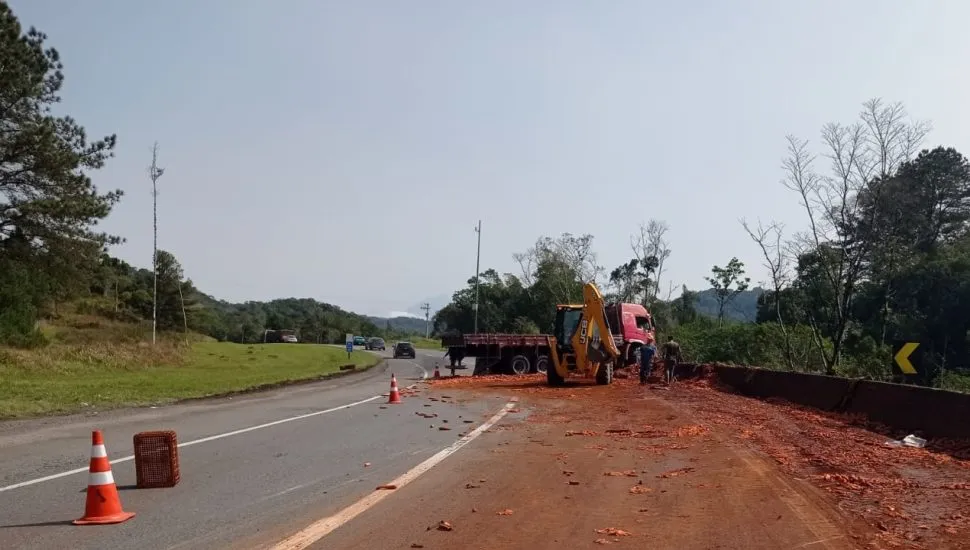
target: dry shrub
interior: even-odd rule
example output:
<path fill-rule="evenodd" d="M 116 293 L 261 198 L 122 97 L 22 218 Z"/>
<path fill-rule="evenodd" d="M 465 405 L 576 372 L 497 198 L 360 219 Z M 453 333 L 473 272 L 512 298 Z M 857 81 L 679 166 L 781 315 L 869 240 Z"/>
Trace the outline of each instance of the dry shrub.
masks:
<path fill-rule="evenodd" d="M 200 340 L 197 335 L 190 335 L 187 343 L 185 335 L 176 333 L 158 333 L 155 346 L 151 345 L 151 323 L 124 323 L 93 315 L 74 314 L 64 316 L 55 324 L 41 324 L 40 329 L 52 342 L 44 347 L 28 350 L 9 347 L 0 347 L 0 366 L 35 371 L 55 372 L 96 367 L 118 369 L 134 369 L 162 365 L 179 365 L 184 362 L 191 342 Z"/>

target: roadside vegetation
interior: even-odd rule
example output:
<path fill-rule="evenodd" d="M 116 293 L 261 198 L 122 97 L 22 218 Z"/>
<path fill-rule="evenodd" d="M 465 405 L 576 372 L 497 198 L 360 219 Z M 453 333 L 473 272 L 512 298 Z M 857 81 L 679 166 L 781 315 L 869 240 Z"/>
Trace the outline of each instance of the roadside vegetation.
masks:
<path fill-rule="evenodd" d="M 668 243 L 669 224 L 661 220 L 649 220 L 630 238 L 631 258 L 611 270 L 598 263 L 591 234 L 539 238 L 533 248 L 513 256 L 521 268 L 516 274 L 487 269 L 480 276 L 479 331 L 550 333 L 557 303 L 578 303 L 583 283 L 595 280 L 611 299 L 645 304 L 654 314 L 661 337 L 670 334 L 681 342 L 688 358 L 701 362 L 722 362 L 878 380 L 892 380 L 892 344 L 901 341 L 919 342 L 925 384 L 966 392 L 970 382 L 970 230 L 970 162 L 953 147 L 927 146 L 930 123 L 911 119 L 901 104 L 872 99 L 863 104 L 857 121 L 826 124 L 816 144 L 791 135 L 786 138 L 788 150 L 780 176 L 805 215 L 793 229 L 776 222 L 739 220 L 737 230 L 746 232 L 770 276 L 753 289 L 744 264 L 727 252 L 706 278 L 710 287 L 696 291 L 663 279 L 668 266 L 677 259 Z M 473 331 L 474 277 L 434 319 L 435 333 Z"/>
<path fill-rule="evenodd" d="M 9 347 L 0 348 L 0 418 L 106 409 L 126 406 L 168 403 L 182 399 L 216 395 L 262 386 L 316 378 L 339 372 L 341 366 L 352 364 L 361 369 L 376 365 L 380 357 L 361 351 L 353 352 L 349 360 L 344 350 L 324 345 L 258 344 L 223 343 L 193 333 L 187 342 L 183 333 L 162 333 L 155 346 L 150 345 L 151 323 L 123 323 L 95 316 L 64 313 L 56 326 L 45 322 L 41 328 L 50 342 L 45 346 L 27 350 Z"/>
<path fill-rule="evenodd" d="M 387 335 L 366 318 L 311 299 L 291 299 L 233 304 L 212 298 L 195 287 L 172 252 L 159 249 L 149 269 L 133 266 L 109 254 L 110 246 L 122 242 L 123 236 L 101 233 L 96 226 L 124 196 L 120 190 L 99 189 L 91 178 L 111 159 L 118 138 L 113 135 L 91 141 L 78 121 L 58 111 L 59 95 L 67 71 L 41 31 L 24 29 L 6 2 L 0 1 L 0 106 L 0 289 L 0 417 L 6 417 L 160 402 L 219 393 L 331 373 L 349 360 L 341 349 L 308 344 L 259 345 L 271 330 L 293 330 L 307 343 L 343 343 L 345 334 Z M 365 367 L 378 361 L 375 355 L 355 351 L 349 362 Z M 155 306 L 158 334 L 152 338 L 152 319 Z"/>
<path fill-rule="evenodd" d="M 404 338 L 413 344 L 415 348 L 431 350 L 443 350 L 440 339 L 428 338 L 417 336 L 412 336 Z"/>
<path fill-rule="evenodd" d="M 752 289 L 743 264 L 728 254 L 709 274 L 710 287 L 694 292 L 663 278 L 670 261 L 677 261 L 667 242 L 669 226 L 661 220 L 646 221 L 632 238 L 630 260 L 609 270 L 598 263 L 591 234 L 541 237 L 531 249 L 513 256 L 521 268 L 516 275 L 487 270 L 481 274 L 480 331 L 549 332 L 556 304 L 579 301 L 583 282 L 597 280 L 613 299 L 645 303 L 654 313 L 662 334 L 674 334 L 693 360 L 730 362 L 884 380 L 891 378 L 891 343 L 896 340 L 919 341 L 933 385 L 966 390 L 970 385 L 964 371 L 970 350 L 970 186 L 970 163 L 953 147 L 924 148 L 930 125 L 909 119 L 901 105 L 870 100 L 855 123 L 826 125 L 818 147 L 791 136 L 782 178 L 806 213 L 798 233 L 772 222 L 739 224 L 763 257 L 771 277 Z M 411 340 L 419 348 L 440 350 L 440 342 L 374 325 L 374 320 L 310 298 L 236 304 L 218 300 L 196 288 L 172 251 L 159 250 L 150 269 L 131 265 L 108 253 L 124 236 L 101 233 L 96 226 L 124 196 L 120 190 L 98 189 L 91 177 L 112 158 L 117 136 L 91 140 L 78 122 L 57 110 L 66 70 L 42 33 L 22 27 L 6 2 L 0 1 L 0 105 L 0 285 L 0 417 L 172 400 L 333 372 L 347 356 L 340 350 L 310 344 L 343 343 L 346 334 Z M 474 280 L 434 317 L 435 332 L 473 329 Z M 260 345 L 269 330 L 293 330 L 305 344 Z M 374 356 L 356 352 L 351 361 L 365 366 Z M 150 333 L 153 311 L 160 332 L 154 343 Z"/>

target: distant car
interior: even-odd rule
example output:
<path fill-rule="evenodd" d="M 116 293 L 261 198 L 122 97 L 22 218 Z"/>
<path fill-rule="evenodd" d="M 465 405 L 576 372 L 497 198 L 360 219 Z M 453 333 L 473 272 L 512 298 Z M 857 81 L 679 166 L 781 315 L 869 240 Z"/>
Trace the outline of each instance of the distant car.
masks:
<path fill-rule="evenodd" d="M 381 338 L 375 337 L 368 340 L 365 349 L 370 350 L 385 350 L 385 341 Z"/>
<path fill-rule="evenodd" d="M 362 336 L 355 336 L 353 340 L 353 345 L 356 346 L 361 346 L 366 345 L 366 338 Z"/>
<path fill-rule="evenodd" d="M 281 336 L 281 342 L 286 343 L 298 343 L 298 339 L 295 335 L 291 334 L 285 334 Z"/>
<path fill-rule="evenodd" d="M 416 352 L 411 342 L 399 342 L 394 345 L 393 357 L 395 358 L 408 357 L 412 359 L 416 359 Z"/>

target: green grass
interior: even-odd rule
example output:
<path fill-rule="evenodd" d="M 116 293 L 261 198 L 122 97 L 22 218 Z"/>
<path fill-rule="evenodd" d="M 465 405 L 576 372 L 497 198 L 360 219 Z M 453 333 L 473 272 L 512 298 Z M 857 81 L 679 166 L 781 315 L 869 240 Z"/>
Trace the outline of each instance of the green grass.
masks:
<path fill-rule="evenodd" d="M 339 366 L 352 363 L 360 367 L 371 367 L 380 360 L 377 356 L 361 351 L 354 351 L 349 360 L 345 351 L 329 346 L 306 344 L 258 344 L 252 345 L 210 342 L 184 343 L 184 338 L 167 335 L 153 348 L 145 342 L 90 342 L 83 344 L 54 344 L 38 350 L 19 350 L 0 348 L 0 418 L 69 413 L 84 410 L 164 403 L 187 398 L 200 397 L 253 388 L 261 385 L 312 378 L 339 371 Z"/>
<path fill-rule="evenodd" d="M 970 393 L 970 374 L 963 372 L 959 373 L 951 371 L 946 371 L 941 376 L 939 382 L 939 387 L 942 389 L 966 393 Z"/>
<path fill-rule="evenodd" d="M 434 350 L 442 350 L 441 341 L 440 339 L 429 339 L 422 337 L 410 337 L 409 339 L 416 348 Z"/>

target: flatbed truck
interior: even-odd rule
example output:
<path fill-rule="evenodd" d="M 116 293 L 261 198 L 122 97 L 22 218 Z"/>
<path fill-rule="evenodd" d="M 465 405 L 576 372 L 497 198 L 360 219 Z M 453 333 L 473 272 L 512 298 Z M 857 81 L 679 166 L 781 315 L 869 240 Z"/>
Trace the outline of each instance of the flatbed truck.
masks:
<path fill-rule="evenodd" d="M 447 334 L 442 337 L 442 347 L 447 348 L 452 363 L 474 357 L 475 365 L 474 375 L 493 374 L 509 374 L 520 375 L 532 373 L 546 373 L 550 365 L 550 334 L 469 333 L 471 334 Z M 609 323 L 614 342 L 621 352 L 624 365 L 639 363 L 639 347 L 655 340 L 655 329 L 652 316 L 646 308 L 640 304 L 614 303 L 605 307 L 606 317 Z M 581 315 L 581 306 L 558 306 L 557 311 L 557 332 L 563 333 L 553 335 L 559 342 L 565 342 L 575 330 Z"/>

